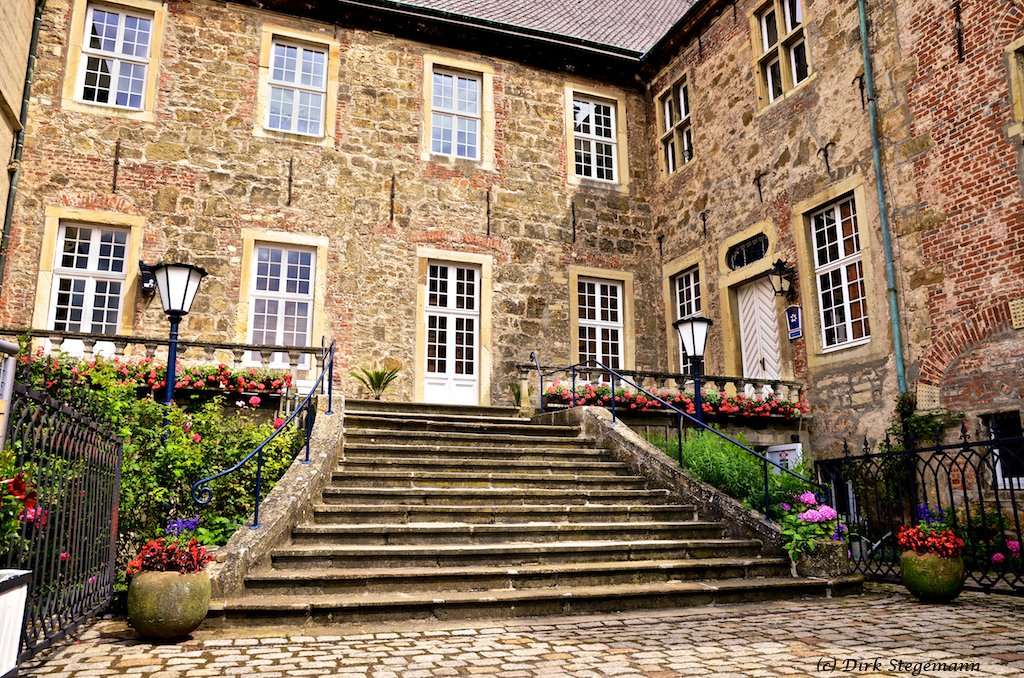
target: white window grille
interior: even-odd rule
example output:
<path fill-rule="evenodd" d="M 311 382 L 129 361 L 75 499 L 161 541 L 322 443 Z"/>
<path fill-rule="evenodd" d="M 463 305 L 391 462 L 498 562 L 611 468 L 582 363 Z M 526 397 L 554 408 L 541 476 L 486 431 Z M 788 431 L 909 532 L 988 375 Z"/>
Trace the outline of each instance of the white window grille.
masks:
<path fill-rule="evenodd" d="M 837 202 L 813 214 L 811 220 L 820 317 L 824 350 L 843 348 L 864 343 L 871 340 L 859 232 L 854 201 L 852 197 Z"/>
<path fill-rule="evenodd" d="M 49 322 L 52 330 L 116 335 L 121 324 L 129 234 L 127 230 L 77 224 L 61 224 L 58 236 L 58 249 L 54 266 Z"/>
<path fill-rule="evenodd" d="M 78 98 L 83 102 L 135 110 L 144 109 L 147 72 L 150 66 L 150 50 L 153 16 L 89 3 L 86 20 L 86 33 L 82 42 L 83 64 L 77 88 Z"/>
<path fill-rule="evenodd" d="M 326 99 L 327 71 L 327 50 L 285 41 L 275 38 L 272 42 L 272 51 L 268 88 L 266 129 L 308 136 L 320 137 L 324 135 L 323 129 Z"/>

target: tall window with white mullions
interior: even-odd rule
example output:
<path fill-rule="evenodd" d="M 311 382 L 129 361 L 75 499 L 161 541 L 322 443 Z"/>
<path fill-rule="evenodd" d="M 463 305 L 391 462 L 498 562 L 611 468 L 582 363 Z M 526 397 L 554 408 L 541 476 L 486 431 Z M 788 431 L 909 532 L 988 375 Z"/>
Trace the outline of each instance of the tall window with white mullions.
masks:
<path fill-rule="evenodd" d="M 309 346 L 311 340 L 314 294 L 315 252 L 310 249 L 296 248 L 273 244 L 257 244 L 254 248 L 255 273 L 251 275 L 249 341 L 258 345 Z M 282 352 L 273 354 L 272 364 L 288 364 L 288 355 Z M 303 356 L 300 368 L 308 365 L 308 356 Z M 259 360 L 258 355 L 251 355 L 249 360 Z"/>
<path fill-rule="evenodd" d="M 128 230 L 78 224 L 62 224 L 59 231 L 50 304 L 50 328 L 61 331 L 107 334 L 117 334 L 120 326 L 126 280 L 126 260 L 129 237 Z"/>
<path fill-rule="evenodd" d="M 592 359 L 613 370 L 621 370 L 624 362 L 622 295 L 622 283 L 615 281 L 579 278 L 578 282 L 577 297 L 578 329 L 578 357 L 581 364 Z M 607 373 L 595 374 L 589 378 L 597 377 L 598 381 L 605 381 L 611 378 Z"/>

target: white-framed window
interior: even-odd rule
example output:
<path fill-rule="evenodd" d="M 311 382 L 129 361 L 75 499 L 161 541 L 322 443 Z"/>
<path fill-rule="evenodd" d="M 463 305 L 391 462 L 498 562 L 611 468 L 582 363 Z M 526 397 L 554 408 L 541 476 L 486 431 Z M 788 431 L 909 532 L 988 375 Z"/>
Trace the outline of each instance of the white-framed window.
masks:
<path fill-rule="evenodd" d="M 249 342 L 258 345 L 310 346 L 313 323 L 316 252 L 312 249 L 272 243 L 255 243 L 253 249 L 253 269 L 250 273 L 250 295 Z M 273 355 L 272 364 L 288 363 L 287 355 L 282 353 Z M 300 368 L 308 363 L 308 356 L 303 356 Z M 258 360 L 258 356 L 251 356 L 250 360 Z"/>
<path fill-rule="evenodd" d="M 53 330 L 63 331 L 116 335 L 120 327 L 126 281 L 127 256 L 129 244 L 129 230 L 74 223 L 62 223 L 59 229 L 51 295 L 49 324 Z"/>
<path fill-rule="evenodd" d="M 577 282 L 577 298 L 579 362 L 595 360 L 612 369 L 619 370 L 623 369 L 624 359 L 623 287 L 620 281 L 579 278 Z"/>
<path fill-rule="evenodd" d="M 146 92 L 150 65 L 153 24 L 153 16 L 144 13 L 90 3 L 87 7 L 85 31 L 82 42 L 82 54 L 75 98 L 82 102 L 132 110 L 143 110 L 146 104 Z"/>
<path fill-rule="evenodd" d="M 761 7 L 754 15 L 756 37 L 754 41 L 758 58 L 759 89 L 762 97 L 769 103 L 781 97 L 784 93 L 807 79 L 811 72 L 803 21 L 801 0 L 772 0 Z"/>
<path fill-rule="evenodd" d="M 695 266 L 682 272 L 675 277 L 672 284 L 674 296 L 675 316 L 677 320 L 702 315 L 702 304 L 700 288 L 700 278 L 699 267 Z M 682 371 L 688 371 L 690 360 L 683 349 L 682 342 L 679 340 L 679 354 Z"/>
<path fill-rule="evenodd" d="M 431 153 L 475 160 L 480 159 L 481 129 L 482 77 L 478 74 L 464 73 L 435 67 L 432 73 L 431 102 Z"/>
<path fill-rule="evenodd" d="M 573 98 L 574 174 L 580 177 L 612 182 L 618 181 L 617 155 L 616 108 L 615 102 L 581 95 L 577 93 Z"/>
<path fill-rule="evenodd" d="M 664 171 L 670 175 L 693 159 L 693 132 L 690 112 L 690 89 L 688 78 L 684 76 L 660 97 L 661 139 Z"/>
<path fill-rule="evenodd" d="M 314 137 L 323 137 L 326 102 L 328 55 L 327 49 L 294 42 L 275 37 L 272 41 L 266 104 L 266 129 Z"/>
<path fill-rule="evenodd" d="M 823 350 L 827 351 L 863 344 L 871 339 L 859 232 L 854 199 L 851 195 L 811 214 L 811 231 L 822 335 Z"/>

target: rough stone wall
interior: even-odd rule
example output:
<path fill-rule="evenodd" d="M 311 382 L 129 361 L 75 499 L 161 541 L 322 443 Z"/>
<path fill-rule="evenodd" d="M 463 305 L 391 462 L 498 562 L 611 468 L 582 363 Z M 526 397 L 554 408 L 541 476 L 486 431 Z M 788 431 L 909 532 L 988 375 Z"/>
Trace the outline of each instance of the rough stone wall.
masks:
<path fill-rule="evenodd" d="M 13 155 L 13 143 L 16 132 L 20 127 L 19 119 L 20 115 L 34 12 L 34 4 L 21 0 L 0 0 L 0 13 L 5 25 L 4 38 L 0 43 L 0 156 L 5 167 Z M 4 220 L 9 188 L 9 174 L 5 172 L 0 177 L 0 222 Z"/>
<path fill-rule="evenodd" d="M 494 69 L 495 169 L 485 172 L 475 163 L 421 161 L 423 54 L 465 56 L 393 37 L 204 2 L 171 1 L 160 61 L 155 123 L 135 122 L 62 110 L 60 99 L 71 5 L 69 0 L 49 0 L 40 50 L 43 56 L 32 108 L 23 188 L 12 238 L 15 245 L 4 287 L 0 325 L 23 328 L 31 323 L 45 207 L 88 195 L 111 196 L 115 141 L 121 140 L 117 198 L 146 218 L 142 258 L 148 262 L 179 259 L 203 266 L 210 274 L 181 330 L 183 338 L 234 341 L 244 227 L 308 233 L 329 237 L 326 306 L 327 335 L 340 338 L 340 372 L 388 356 L 405 363 L 399 389 L 388 391 L 392 397 L 411 398 L 413 379 L 417 245 L 494 255 L 492 400 L 509 401 L 505 387 L 533 349 L 541 349 L 545 364 L 567 364 L 570 357 L 568 264 L 632 271 L 635 276 L 637 365 L 655 366 L 661 332 L 660 291 L 647 233 L 650 229 L 643 142 L 646 113 L 642 92 L 625 92 L 632 182 L 629 194 L 568 185 L 564 127 L 564 75 L 471 55 Z M 261 26 L 266 22 L 322 34 L 341 41 L 336 143 L 330 148 L 253 136 Z M 161 336 L 167 329 L 157 300 L 139 298 L 135 333 Z M 577 237 L 573 241 L 570 202 L 576 203 Z M 293 166 L 292 201 L 287 205 L 289 161 Z M 394 222 L 390 221 L 392 179 L 395 185 Z M 492 193 L 488 234 L 487 190 Z"/>
<path fill-rule="evenodd" d="M 907 123 L 895 118 L 891 159 L 898 174 L 912 173 L 915 181 L 895 197 L 910 334 L 910 360 L 922 384 L 940 388 L 941 405 L 980 413 L 1008 407 L 1024 411 L 1024 391 L 1018 375 L 1024 370 L 1024 331 L 1010 327 L 1008 301 L 1024 297 L 1024 205 L 1021 182 L 1020 111 L 1014 112 L 1010 80 L 1020 61 L 1007 49 L 1024 35 L 1024 15 L 1016 3 L 1001 0 L 942 4 L 909 0 L 898 0 L 900 49 L 909 58 L 892 71 L 892 78 L 900 83 Z M 964 28 L 958 45 L 957 18 Z"/>
<path fill-rule="evenodd" d="M 688 71 L 695 140 L 695 158 L 671 177 L 659 176 L 657 139 L 652 139 L 649 157 L 656 233 L 665 237 L 661 264 L 699 249 L 708 272 L 704 315 L 721 319 L 724 304 L 735 304 L 735 292 L 718 284 L 723 275 L 743 275 L 720 266 L 721 254 L 742 230 L 766 221 L 778 244 L 765 257 L 772 262 L 779 257 L 794 267 L 799 259 L 794 228 L 807 228 L 793 208 L 858 175 L 864 196 L 858 217 L 873 254 L 863 265 L 870 268 L 873 284 L 868 290 L 872 345 L 814 356 L 807 337 L 821 328 L 809 302 L 816 294 L 813 271 L 798 270 L 794 303 L 803 307 L 803 338 L 789 342 L 783 325 L 780 339 L 784 377 L 806 380 L 813 418 L 811 453 L 820 458 L 840 453 L 843 437 L 875 435 L 885 427 L 897 389 L 892 349 L 868 113 L 855 78 L 864 75 L 856 1 L 833 3 L 804 0 L 804 24 L 813 66 L 811 78 L 768 106 L 759 109 L 749 16 L 756 4 L 737 2 L 735 19 L 730 5 L 656 76 L 649 90 L 649 127 L 657 129 L 656 96 Z M 871 3 L 873 63 L 877 74 L 890 72 L 900 63 L 895 36 L 895 19 L 891 6 Z M 723 327 L 717 319 L 709 343 L 708 371 L 740 374 L 738 327 Z M 890 81 L 876 78 L 880 109 L 887 110 L 899 102 Z M 908 177 L 887 175 L 888 190 L 901 190 Z M 708 210 L 706 235 L 700 213 Z M 756 182 L 762 172 L 760 196 Z M 785 322 L 780 303 L 779 322 Z"/>

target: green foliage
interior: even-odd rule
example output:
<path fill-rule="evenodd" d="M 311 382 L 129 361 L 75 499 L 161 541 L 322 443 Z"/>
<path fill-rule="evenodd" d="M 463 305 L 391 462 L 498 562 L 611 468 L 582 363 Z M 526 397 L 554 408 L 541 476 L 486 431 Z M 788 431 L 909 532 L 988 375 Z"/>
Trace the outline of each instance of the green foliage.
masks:
<path fill-rule="evenodd" d="M 375 400 L 379 400 L 386 389 L 397 377 L 401 368 L 387 369 L 389 368 L 358 368 L 358 370 L 353 370 L 349 373 L 368 389 L 373 395 Z"/>
<path fill-rule="evenodd" d="M 808 491 L 794 496 L 791 500 L 792 504 L 786 503 L 781 504 L 780 508 L 785 511 L 780 520 L 784 548 L 789 554 L 791 559 L 796 562 L 804 552 L 815 550 L 817 542 L 823 540 L 841 540 L 848 528 L 838 519 L 838 513 L 829 505 L 819 504 L 813 492 Z"/>
<path fill-rule="evenodd" d="M 507 389 L 510 393 L 512 395 L 514 406 L 518 408 L 522 407 L 522 402 L 523 396 L 521 383 L 517 381 L 513 381 L 507 385 Z M 532 384 L 528 386 L 527 397 L 527 401 L 531 397 L 536 390 Z"/>
<path fill-rule="evenodd" d="M 895 409 L 886 433 L 895 449 L 906 449 L 912 446 L 926 446 L 940 444 L 942 433 L 958 424 L 964 419 L 964 413 L 943 409 L 917 413 L 916 408 L 916 395 L 909 392 L 898 395 L 895 400 Z"/>
<path fill-rule="evenodd" d="M 199 515 L 201 523 L 194 536 L 204 545 L 224 544 L 254 510 L 256 458 L 237 471 L 212 482 L 213 498 L 209 504 L 197 508 L 190 496 L 191 486 L 203 478 L 233 466 L 275 432 L 274 424 L 257 422 L 256 412 L 242 401 L 234 407 L 227 406 L 223 395 L 201 403 L 197 398 L 184 407 L 175 405 L 166 408 L 149 394 L 138 398 L 134 379 L 125 379 L 123 362 L 102 359 L 86 362 L 62 354 L 56 358 L 33 359 L 28 367 L 33 387 L 55 392 L 77 383 L 91 388 L 93 402 L 98 404 L 124 444 L 118 522 L 118 570 L 121 574 L 128 561 L 146 542 L 162 536 L 169 518 Z M 264 448 L 261 496 L 265 497 L 290 465 L 298 448 L 304 443 L 304 434 L 293 423 Z M 0 456 L 0 481 L 7 477 L 8 456 Z M 210 368 L 210 375 L 227 374 L 222 365 Z M 267 376 L 247 375 L 253 379 Z"/>
<path fill-rule="evenodd" d="M 231 527 L 240 525 L 255 508 L 254 494 L 256 465 L 255 458 L 237 471 L 211 483 L 214 494 L 210 504 L 195 507 L 190 495 L 192 485 L 204 477 L 233 466 L 274 432 L 273 423 L 254 423 L 245 407 L 226 415 L 223 396 L 188 409 L 175 406 L 167 410 L 166 445 L 163 441 L 165 408 L 151 398 L 138 399 L 134 418 L 119 431 L 125 440 L 120 509 L 119 562 L 136 552 L 148 540 L 159 536 L 168 517 L 198 514 L 202 520 L 196 536 L 203 545 L 224 544 L 234 531 Z M 294 425 L 280 432 L 264 449 L 263 498 L 288 468 L 303 437 Z"/>
<path fill-rule="evenodd" d="M 701 432 L 685 436 L 682 447 L 682 465 L 695 477 L 713 486 L 741 502 L 748 509 L 764 510 L 764 469 L 762 461 L 747 451 L 723 439 L 714 433 Z M 777 507 L 784 502 L 791 501 L 793 496 L 812 489 L 808 484 L 787 473 L 776 474 L 768 470 L 769 503 L 772 508 L 772 517 L 778 517 L 782 512 Z M 666 439 L 656 434 L 649 440 L 678 463 L 678 444 L 675 438 Z M 792 469 L 796 473 L 809 478 L 810 466 L 804 462 Z M 746 445 L 747 441 L 742 434 L 737 437 L 737 442 Z"/>

